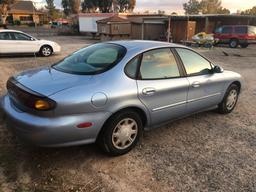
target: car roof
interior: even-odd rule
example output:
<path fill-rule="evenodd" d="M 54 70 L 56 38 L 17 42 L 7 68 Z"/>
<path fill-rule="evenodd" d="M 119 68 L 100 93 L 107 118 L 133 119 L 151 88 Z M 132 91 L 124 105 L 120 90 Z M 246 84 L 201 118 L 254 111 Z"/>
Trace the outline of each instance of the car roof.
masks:
<path fill-rule="evenodd" d="M 0 29 L 0 32 L 17 32 L 22 33 L 24 32 L 16 30 L 6 29 Z"/>
<path fill-rule="evenodd" d="M 128 50 L 135 49 L 138 51 L 141 51 L 151 49 L 167 47 L 185 47 L 185 46 L 177 44 L 165 42 L 158 41 L 140 40 L 123 40 L 119 41 L 111 41 L 107 43 L 112 43 L 120 45 L 124 47 Z"/>

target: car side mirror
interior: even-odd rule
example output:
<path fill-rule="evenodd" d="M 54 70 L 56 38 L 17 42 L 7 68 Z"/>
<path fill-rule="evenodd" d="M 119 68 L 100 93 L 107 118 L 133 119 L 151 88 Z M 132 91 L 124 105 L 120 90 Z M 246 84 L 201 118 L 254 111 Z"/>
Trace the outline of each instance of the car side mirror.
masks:
<path fill-rule="evenodd" d="M 218 66 L 214 66 L 213 71 L 215 73 L 223 73 L 224 71 L 224 69 L 222 67 Z"/>
<path fill-rule="evenodd" d="M 31 41 L 35 41 L 35 38 L 31 37 Z"/>

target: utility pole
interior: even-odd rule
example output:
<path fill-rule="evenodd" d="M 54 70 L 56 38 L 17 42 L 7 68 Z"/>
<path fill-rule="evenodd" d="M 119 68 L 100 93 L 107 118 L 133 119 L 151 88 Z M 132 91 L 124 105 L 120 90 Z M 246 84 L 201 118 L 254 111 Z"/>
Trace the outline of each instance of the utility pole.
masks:
<path fill-rule="evenodd" d="M 168 32 L 167 38 L 167 42 L 170 42 L 171 32 L 171 28 L 170 30 L 171 26 L 171 16 L 168 16 L 168 27 L 167 34 Z"/>

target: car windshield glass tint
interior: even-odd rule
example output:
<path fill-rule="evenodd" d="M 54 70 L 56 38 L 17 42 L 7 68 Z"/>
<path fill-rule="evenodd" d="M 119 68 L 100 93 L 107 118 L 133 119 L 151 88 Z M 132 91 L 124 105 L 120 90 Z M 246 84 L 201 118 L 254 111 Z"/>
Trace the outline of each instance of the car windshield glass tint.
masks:
<path fill-rule="evenodd" d="M 105 43 L 103 44 L 98 44 L 87 47 L 80 50 L 67 57 L 63 60 L 52 66 L 56 69 L 64 72 L 78 74 L 95 74 L 103 72 L 109 69 L 115 65 L 117 63 L 124 57 L 126 50 L 124 47 L 114 44 Z"/>

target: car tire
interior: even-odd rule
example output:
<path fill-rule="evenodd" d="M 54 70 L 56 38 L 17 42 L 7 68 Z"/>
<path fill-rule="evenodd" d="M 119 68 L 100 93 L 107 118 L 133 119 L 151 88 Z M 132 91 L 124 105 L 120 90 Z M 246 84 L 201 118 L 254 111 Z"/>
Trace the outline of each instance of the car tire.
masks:
<path fill-rule="evenodd" d="M 239 95 L 239 87 L 235 84 L 231 84 L 233 85 L 230 85 L 225 94 L 224 98 L 220 104 L 218 106 L 219 112 L 222 114 L 226 114 L 231 113 L 234 109 L 237 103 L 237 102 Z"/>
<path fill-rule="evenodd" d="M 238 40 L 236 39 L 231 39 L 229 45 L 230 48 L 237 48 L 238 46 Z"/>
<path fill-rule="evenodd" d="M 241 44 L 241 48 L 247 48 L 249 45 L 250 44 Z"/>
<path fill-rule="evenodd" d="M 45 45 L 41 47 L 40 51 L 40 55 L 44 57 L 48 57 L 52 55 L 53 51 L 52 47 L 48 45 Z"/>
<path fill-rule="evenodd" d="M 115 156 L 122 155 L 128 152 L 133 148 L 134 148 L 142 134 L 143 130 L 143 124 L 139 114 L 133 111 L 123 111 L 121 112 L 116 114 L 109 119 L 104 126 L 102 131 L 99 136 L 97 142 L 103 151 L 112 156 Z"/>

